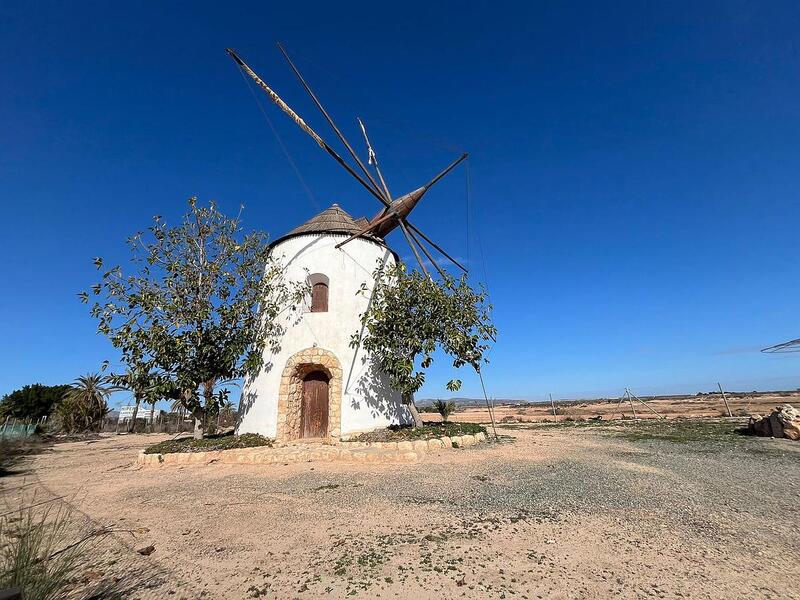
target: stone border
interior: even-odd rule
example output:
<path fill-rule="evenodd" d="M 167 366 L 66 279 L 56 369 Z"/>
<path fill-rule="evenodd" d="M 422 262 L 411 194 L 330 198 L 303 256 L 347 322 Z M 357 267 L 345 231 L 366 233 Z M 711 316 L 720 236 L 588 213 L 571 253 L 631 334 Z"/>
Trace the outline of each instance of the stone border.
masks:
<path fill-rule="evenodd" d="M 260 447 L 188 453 L 146 454 L 141 450 L 135 463 L 139 466 L 183 465 L 220 463 L 225 464 L 282 464 L 296 462 L 321 461 L 378 462 L 392 463 L 403 462 L 415 462 L 429 452 L 449 448 L 464 448 L 486 441 L 486 436 L 483 432 L 473 435 L 434 438 L 427 440 L 392 442 L 341 442 L 335 445 L 321 444 L 302 444 L 272 447 Z"/>

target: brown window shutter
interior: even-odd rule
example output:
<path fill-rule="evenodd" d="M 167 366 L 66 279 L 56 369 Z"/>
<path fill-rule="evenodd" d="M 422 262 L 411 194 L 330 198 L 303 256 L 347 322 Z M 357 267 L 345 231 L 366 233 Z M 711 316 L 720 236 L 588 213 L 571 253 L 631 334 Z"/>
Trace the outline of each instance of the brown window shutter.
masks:
<path fill-rule="evenodd" d="M 312 288 L 312 293 L 311 312 L 328 312 L 328 285 L 324 283 L 315 283 Z"/>

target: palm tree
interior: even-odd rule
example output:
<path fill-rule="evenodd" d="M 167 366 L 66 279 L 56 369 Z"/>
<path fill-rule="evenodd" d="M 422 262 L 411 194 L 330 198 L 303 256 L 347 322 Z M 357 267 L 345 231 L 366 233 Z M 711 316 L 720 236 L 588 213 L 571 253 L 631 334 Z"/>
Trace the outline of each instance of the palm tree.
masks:
<path fill-rule="evenodd" d="M 170 408 L 170 412 L 174 413 L 178 413 L 182 422 L 185 417 L 185 408 L 183 402 L 181 398 L 177 398 L 171 403 Z"/>
<path fill-rule="evenodd" d="M 223 404 L 221 408 L 221 414 L 227 417 L 233 416 L 235 413 L 236 406 L 230 399 L 226 399 Z"/>
<path fill-rule="evenodd" d="M 229 426 L 230 424 L 235 423 L 236 411 L 236 405 L 230 400 L 226 398 L 222 404 L 219 415 L 218 419 L 220 424 L 224 423 L 225 426 Z"/>
<path fill-rule="evenodd" d="M 77 378 L 71 385 L 59 407 L 59 412 L 62 418 L 65 428 L 71 431 L 84 430 L 96 430 L 101 427 L 106 414 L 109 410 L 107 401 L 112 392 L 121 389 L 109 384 L 109 379 L 96 373 Z"/>

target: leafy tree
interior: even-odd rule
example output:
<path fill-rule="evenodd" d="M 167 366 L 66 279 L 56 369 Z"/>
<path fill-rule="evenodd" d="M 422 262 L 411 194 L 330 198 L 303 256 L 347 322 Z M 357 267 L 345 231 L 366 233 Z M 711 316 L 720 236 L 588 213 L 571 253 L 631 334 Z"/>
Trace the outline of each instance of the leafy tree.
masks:
<path fill-rule="evenodd" d="M 91 288 L 97 299 L 90 312 L 99 322 L 98 328 L 121 351 L 126 364 L 144 363 L 160 375 L 155 391 L 160 397 L 179 401 L 195 418 L 195 437 L 201 439 L 208 419 L 227 398 L 227 388 L 215 389 L 214 383 L 254 375 L 262 366 L 265 346 L 276 351 L 283 328 L 277 320 L 282 311 L 302 298 L 306 287 L 289 285 L 284 280 L 282 266 L 271 257 L 265 233 L 256 232 L 244 235 L 239 217 L 227 218 L 212 204 L 201 208 L 194 198 L 189 201 L 190 209 L 178 226 L 170 227 L 157 215 L 147 233 L 139 232 L 128 240 L 131 252 L 131 273 L 125 274 L 119 265 L 103 273 L 101 282 Z M 103 268 L 102 258 L 94 260 L 98 270 Z M 90 295 L 84 292 L 80 298 L 88 303 Z"/>
<path fill-rule="evenodd" d="M 443 422 L 447 422 L 450 415 L 455 411 L 456 407 L 456 403 L 453 401 L 446 401 L 438 399 L 433 402 L 433 406 L 440 415 L 441 415 Z"/>
<path fill-rule="evenodd" d="M 109 384 L 108 379 L 98 374 L 88 374 L 75 380 L 66 393 L 57 410 L 63 428 L 68 432 L 85 431 L 97 431 L 102 427 L 104 419 L 109 410 L 107 402 L 109 395 L 119 389 Z"/>
<path fill-rule="evenodd" d="M 413 416 L 416 426 L 421 426 L 422 422 L 413 400 L 413 394 L 421 388 L 425 380 L 425 370 L 432 365 L 434 352 L 438 349 L 451 358 L 454 368 L 469 365 L 479 372 L 489 346 L 488 342 L 496 338 L 496 329 L 490 319 L 491 306 L 487 302 L 487 292 L 482 288 L 477 292 L 471 288 L 464 276 L 459 279 L 446 275 L 438 282 L 417 271 L 408 272 L 401 263 L 384 270 L 380 265 L 375 273 L 375 285 L 369 308 L 361 317 L 365 333 L 362 341 L 360 333 L 353 334 L 350 345 L 355 348 L 360 343 L 373 357 L 381 369 L 388 374 L 391 385 L 401 393 Z M 461 386 L 461 380 L 453 379 L 446 384 L 449 391 L 457 391 Z M 365 284 L 361 292 L 368 293 Z"/>
<path fill-rule="evenodd" d="M 13 417 L 21 419 L 29 418 L 35 420 L 51 414 L 70 386 L 66 384 L 62 385 L 48 386 L 37 383 L 30 385 L 26 385 L 21 388 L 3 396 L 0 402 L 0 417 Z"/>

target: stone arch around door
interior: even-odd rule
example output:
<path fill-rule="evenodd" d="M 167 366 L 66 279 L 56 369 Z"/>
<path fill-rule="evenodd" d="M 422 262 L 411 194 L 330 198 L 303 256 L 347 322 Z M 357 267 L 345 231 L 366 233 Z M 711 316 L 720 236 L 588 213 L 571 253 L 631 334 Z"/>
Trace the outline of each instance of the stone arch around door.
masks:
<path fill-rule="evenodd" d="M 301 438 L 302 417 L 301 413 L 302 405 L 303 381 L 306 376 L 315 371 L 321 371 L 329 377 L 328 388 L 328 428 L 327 437 L 338 439 L 341 434 L 341 415 L 342 371 L 340 362 L 332 352 L 319 348 L 308 348 L 293 355 L 288 359 L 282 374 L 279 391 L 276 441 L 283 443 Z"/>

